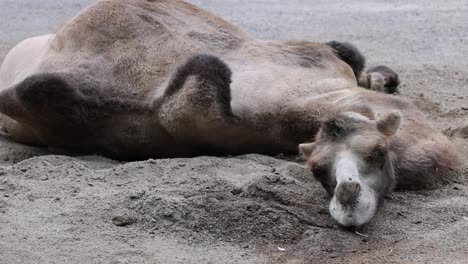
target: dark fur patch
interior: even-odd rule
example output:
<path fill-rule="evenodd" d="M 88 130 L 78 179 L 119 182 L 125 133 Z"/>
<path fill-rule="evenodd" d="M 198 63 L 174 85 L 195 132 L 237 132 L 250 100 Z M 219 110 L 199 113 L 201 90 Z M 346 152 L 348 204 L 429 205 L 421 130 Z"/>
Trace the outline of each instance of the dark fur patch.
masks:
<path fill-rule="evenodd" d="M 231 92 L 230 88 L 231 78 L 231 71 L 227 65 L 223 61 L 216 57 L 211 55 L 202 54 L 200 55 L 196 55 L 192 57 L 176 71 L 165 92 L 165 96 L 170 97 L 179 91 L 183 86 L 188 77 L 193 75 L 198 77 L 201 82 L 206 82 L 217 88 L 216 94 L 217 96 L 217 100 L 221 105 L 224 114 L 228 116 L 233 116 L 232 110 L 230 105 L 231 99 Z"/>
<path fill-rule="evenodd" d="M 71 125 L 84 124 L 97 118 L 119 113 L 138 112 L 147 112 L 152 110 L 137 103 L 129 100 L 124 101 L 116 98 L 106 98 L 99 94 L 95 87 L 93 87 L 82 78 L 82 80 L 65 73 L 44 73 L 34 75 L 27 78 L 22 82 L 17 85 L 15 90 L 20 103 L 24 105 L 33 119 L 40 116 L 50 121 L 58 121 L 53 119 L 53 116 L 64 118 Z"/>
<path fill-rule="evenodd" d="M 400 80 L 398 74 L 388 67 L 383 65 L 378 65 L 380 66 L 373 67 L 368 70 L 367 71 L 368 74 L 373 72 L 377 72 L 383 75 L 384 76 L 385 84 L 385 93 L 392 94 L 396 93 L 398 91 L 398 87 L 400 83 Z"/>
<path fill-rule="evenodd" d="M 67 100 L 67 102 L 72 99 L 78 101 L 82 98 L 72 89 L 70 89 L 69 85 L 64 78 L 57 74 L 50 73 L 41 74 L 33 75 L 27 78 L 17 86 L 16 91 L 18 96 L 21 100 L 33 105 L 41 105 L 49 103 L 49 101 L 54 102 L 62 102 L 63 100 Z"/>
<path fill-rule="evenodd" d="M 66 117 L 67 121 L 74 123 L 83 123 L 84 120 L 80 120 L 83 116 L 82 109 L 79 105 L 86 104 L 85 98 L 74 89 L 70 85 L 64 78 L 58 74 L 50 73 L 33 75 L 27 78 L 17 86 L 16 91 L 18 98 L 26 107 L 32 116 L 38 115 L 47 116 L 51 113 L 54 114 L 60 114 L 65 117 Z"/>
<path fill-rule="evenodd" d="M 332 41 L 325 43 L 332 48 L 337 56 L 351 67 L 355 75 L 358 80 L 360 75 L 364 69 L 365 65 L 365 58 L 359 51 L 356 47 L 351 44 L 346 42 Z"/>

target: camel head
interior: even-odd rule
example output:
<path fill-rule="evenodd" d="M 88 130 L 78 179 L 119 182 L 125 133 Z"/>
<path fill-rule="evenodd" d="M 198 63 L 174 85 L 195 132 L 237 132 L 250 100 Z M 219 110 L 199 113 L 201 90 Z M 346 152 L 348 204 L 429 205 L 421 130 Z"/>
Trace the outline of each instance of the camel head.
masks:
<path fill-rule="evenodd" d="M 399 127 L 400 123 L 400 112 L 393 111 L 375 120 L 354 112 L 343 112 L 324 122 L 313 143 L 306 143 L 299 146 L 300 151 L 307 161 L 307 165 L 311 170 L 315 178 L 319 180 L 323 186 L 332 197 L 329 209 L 331 216 L 343 226 L 360 226 L 370 221 L 377 209 L 380 198 L 393 188 L 395 179 L 394 172 L 389 150 L 389 144 Z"/>

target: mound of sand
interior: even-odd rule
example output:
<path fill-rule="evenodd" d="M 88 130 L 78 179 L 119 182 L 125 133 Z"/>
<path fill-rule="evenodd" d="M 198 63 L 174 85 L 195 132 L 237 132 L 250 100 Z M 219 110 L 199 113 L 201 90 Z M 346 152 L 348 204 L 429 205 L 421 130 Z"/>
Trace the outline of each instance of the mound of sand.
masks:
<path fill-rule="evenodd" d="M 2 140 L 0 155 L 4 160 L 0 170 L 0 255 L 5 263 L 143 263 L 266 263 L 290 261 L 318 261 L 324 258 L 335 260 L 344 257 L 360 262 L 364 259 L 369 260 L 397 259 L 401 256 L 423 260 L 437 258 L 446 259 L 445 253 L 449 250 L 463 255 L 468 247 L 467 235 L 468 219 L 467 201 L 468 189 L 464 180 L 435 191 L 396 193 L 387 198 L 377 217 L 370 225 L 358 230 L 345 230 L 338 227 L 328 213 L 326 192 L 300 163 L 254 154 L 228 158 L 212 157 L 200 157 L 189 159 L 148 160 L 139 162 L 121 163 L 96 156 L 77 157 L 49 155 L 42 149 L 24 146 Z M 455 138 L 459 143 L 467 145 L 461 138 Z"/>

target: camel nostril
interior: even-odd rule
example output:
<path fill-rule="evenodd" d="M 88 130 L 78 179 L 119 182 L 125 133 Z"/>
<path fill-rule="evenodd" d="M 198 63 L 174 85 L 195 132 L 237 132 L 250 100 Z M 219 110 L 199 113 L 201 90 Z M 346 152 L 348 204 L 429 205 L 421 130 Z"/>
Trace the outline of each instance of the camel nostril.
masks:
<path fill-rule="evenodd" d="M 361 187 L 359 183 L 357 182 L 352 182 L 350 183 L 353 191 L 353 193 L 358 193 L 360 191 Z"/>
<path fill-rule="evenodd" d="M 345 205 L 349 205 L 353 203 L 359 195 L 361 188 L 360 184 L 357 182 L 349 181 L 351 182 L 343 182 L 338 184 L 335 190 L 335 195 L 337 199 L 341 204 Z"/>

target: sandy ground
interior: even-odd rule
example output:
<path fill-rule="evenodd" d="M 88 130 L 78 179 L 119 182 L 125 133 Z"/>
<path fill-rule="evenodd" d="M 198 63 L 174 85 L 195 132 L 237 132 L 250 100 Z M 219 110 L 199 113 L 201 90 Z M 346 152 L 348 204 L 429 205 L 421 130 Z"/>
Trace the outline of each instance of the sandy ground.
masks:
<path fill-rule="evenodd" d="M 21 145 L 0 137 L 0 263 L 385 263 L 468 263 L 468 163 L 464 164 L 463 174 L 458 181 L 437 190 L 394 193 L 387 197 L 376 218 L 368 225 L 357 230 L 345 230 L 337 226 L 327 212 L 327 196 L 301 164 L 283 159 L 252 154 L 236 157 L 201 157 L 190 159 L 152 160 L 128 163 L 121 163 L 96 156 L 78 157 L 51 155 L 44 149 Z M 260 38 L 269 39 L 345 40 L 355 43 L 367 57 L 370 65 L 385 63 L 399 72 L 402 80 L 402 96 L 409 97 L 426 112 L 440 129 L 454 128 L 468 123 L 468 3 L 463 0 L 380 1 L 236 0 L 191 0 L 197 4 L 209 9 Z M 66 0 L 56 1 L 0 0 L 0 62 L 14 44 L 26 37 L 54 31 L 66 20 L 92 1 Z M 468 140 L 456 134 L 452 139 L 464 155 L 468 157 Z"/>

